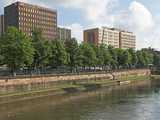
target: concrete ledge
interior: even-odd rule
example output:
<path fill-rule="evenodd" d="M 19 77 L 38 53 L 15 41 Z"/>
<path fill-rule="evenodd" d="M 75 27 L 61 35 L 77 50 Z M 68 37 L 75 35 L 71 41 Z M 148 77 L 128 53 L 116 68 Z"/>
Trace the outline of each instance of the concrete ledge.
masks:
<path fill-rule="evenodd" d="M 148 69 L 143 69 L 141 70 L 131 70 L 119 72 L 108 73 L 96 74 L 91 74 L 77 75 L 73 75 L 57 76 L 43 76 L 33 77 L 12 79 L 1 79 L 0 82 L 0 87 L 13 86 L 22 85 L 39 84 L 44 84 L 53 82 L 64 81 L 68 81 L 68 80 L 72 81 L 85 80 L 102 79 L 106 79 L 110 80 L 113 79 L 113 74 L 114 76 L 114 77 L 118 78 L 122 76 L 133 75 L 141 76 L 150 75 L 150 70 Z"/>

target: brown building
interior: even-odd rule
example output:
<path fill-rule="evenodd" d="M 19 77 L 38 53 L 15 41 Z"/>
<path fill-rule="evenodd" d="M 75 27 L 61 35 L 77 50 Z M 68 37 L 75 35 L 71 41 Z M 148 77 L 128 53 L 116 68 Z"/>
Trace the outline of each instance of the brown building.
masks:
<path fill-rule="evenodd" d="M 57 36 L 57 12 L 53 10 L 51 10 L 47 8 L 40 7 L 35 5 L 31 5 L 26 3 L 21 2 L 17 2 L 5 7 L 4 11 L 5 21 L 5 30 L 6 30 L 8 26 L 13 26 L 17 27 L 17 28 L 25 33 L 30 36 L 32 36 L 32 31 L 35 29 L 41 29 L 43 34 L 43 37 L 47 39 L 55 39 Z"/>
<path fill-rule="evenodd" d="M 91 43 L 96 45 L 103 44 L 110 45 L 116 48 L 121 48 L 126 49 L 131 48 L 135 49 L 136 45 L 136 37 L 132 32 L 124 31 L 120 30 L 120 29 L 104 27 L 100 27 L 102 28 L 97 28 L 89 29 L 84 31 L 84 42 L 87 43 Z"/>
<path fill-rule="evenodd" d="M 0 37 L 4 32 L 4 15 L 0 15 Z"/>
<path fill-rule="evenodd" d="M 116 48 L 119 48 L 119 31 L 117 30 L 113 30 L 112 28 L 102 27 L 100 28 L 98 28 L 86 30 L 84 32 L 84 41 L 85 43 L 89 42 L 87 43 L 92 43 L 96 45 L 103 44 L 110 45 Z"/>
<path fill-rule="evenodd" d="M 71 38 L 71 30 L 70 29 L 58 27 L 58 39 L 61 40 L 70 40 Z"/>
<path fill-rule="evenodd" d="M 84 39 L 84 42 L 87 43 L 98 45 L 99 39 L 99 29 L 97 28 L 92 28 L 94 29 L 89 29 L 84 31 L 84 37 L 83 35 Z"/>

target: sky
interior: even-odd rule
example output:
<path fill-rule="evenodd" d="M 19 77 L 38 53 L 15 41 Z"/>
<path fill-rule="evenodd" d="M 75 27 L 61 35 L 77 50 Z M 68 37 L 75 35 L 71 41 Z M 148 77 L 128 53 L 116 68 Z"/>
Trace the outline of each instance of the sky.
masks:
<path fill-rule="evenodd" d="M 83 41 L 83 30 L 86 29 L 96 27 L 106 26 L 111 27 L 115 27 L 128 30 L 133 32 L 136 36 L 136 43 L 137 49 L 143 48 L 150 47 L 160 50 L 160 9 L 159 4 L 160 6 L 160 0 L 19 0 L 20 1 L 38 5 L 46 7 L 53 9 L 56 9 L 58 13 L 58 25 L 64 27 L 70 28 L 72 31 L 72 37 L 76 37 L 79 42 Z M 0 13 L 3 14 L 3 7 L 4 7 L 18 0 L 1 0 L 0 1 Z"/>

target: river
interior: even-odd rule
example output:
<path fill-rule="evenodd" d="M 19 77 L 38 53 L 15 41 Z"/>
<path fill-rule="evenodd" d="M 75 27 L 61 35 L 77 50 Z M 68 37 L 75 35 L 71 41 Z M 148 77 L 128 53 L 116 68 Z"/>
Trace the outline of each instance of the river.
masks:
<path fill-rule="evenodd" d="M 151 82 L 145 82 L 141 84 L 137 85 L 131 85 L 123 87 L 119 87 L 112 89 L 107 88 L 95 91 L 82 93 L 75 93 L 71 95 L 67 95 L 54 97 L 52 96 L 37 100 L 28 101 L 24 102 L 20 102 L 12 104 L 0 105 L 0 120 L 160 120 L 160 81 L 153 81 Z"/>

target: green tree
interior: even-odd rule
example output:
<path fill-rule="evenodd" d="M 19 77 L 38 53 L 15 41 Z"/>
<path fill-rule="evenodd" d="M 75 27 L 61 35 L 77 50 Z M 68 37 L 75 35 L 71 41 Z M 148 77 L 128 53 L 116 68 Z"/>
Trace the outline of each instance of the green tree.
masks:
<path fill-rule="evenodd" d="M 116 65 L 120 67 L 118 68 L 127 67 L 128 68 L 129 67 L 131 63 L 132 57 L 128 50 L 120 49 L 121 48 L 117 48 L 115 49 L 117 56 L 117 62 L 118 64 Z"/>
<path fill-rule="evenodd" d="M 128 52 L 130 53 L 131 57 L 131 67 L 134 67 L 134 69 L 137 65 L 138 60 L 137 55 L 135 50 L 131 49 L 129 49 Z"/>
<path fill-rule="evenodd" d="M 123 65 L 125 68 L 125 65 L 128 69 L 129 68 L 132 62 L 132 56 L 129 52 L 128 50 L 124 50 L 123 53 L 123 57 L 122 55 L 123 59 Z"/>
<path fill-rule="evenodd" d="M 143 51 L 137 51 L 136 55 L 137 53 L 138 62 L 137 67 L 145 67 L 147 64 L 145 59 L 145 55 Z"/>
<path fill-rule="evenodd" d="M 81 55 L 82 55 L 80 50 L 79 47 L 78 43 L 75 38 L 70 39 L 72 40 L 66 40 L 65 43 L 65 47 L 68 57 L 68 65 L 70 68 L 72 72 L 75 68 L 76 68 L 81 65 Z"/>
<path fill-rule="evenodd" d="M 14 75 L 16 75 L 16 73 L 15 71 L 20 68 L 23 68 L 25 66 L 30 66 L 32 63 L 33 62 L 34 48 L 33 48 L 31 39 L 25 35 L 25 34 L 13 27 L 9 27 L 8 29 L 1 40 L 1 53 L 4 58 L 4 64 L 6 64 L 9 68 L 13 74 Z"/>
<path fill-rule="evenodd" d="M 156 66 L 160 66 L 160 53 L 159 52 L 155 52 L 153 57 L 154 59 L 153 63 L 155 67 Z"/>
<path fill-rule="evenodd" d="M 2 54 L 2 44 L 0 44 L 0 65 L 3 65 L 4 63 L 4 56 Z M 3 37 L 0 37 L 0 41 L 1 43 L 3 39 L 1 38 Z"/>
<path fill-rule="evenodd" d="M 113 59 L 108 49 L 106 48 L 105 48 L 104 61 L 104 65 L 110 67 L 111 63 L 112 63 Z"/>
<path fill-rule="evenodd" d="M 123 54 L 124 52 L 124 50 L 119 48 L 114 49 L 116 50 L 117 56 L 118 67 L 123 67 L 124 63 L 125 65 L 125 60 L 123 59 L 125 59 Z"/>
<path fill-rule="evenodd" d="M 159 54 L 160 56 L 159 52 L 149 47 L 149 48 L 142 49 L 141 51 L 143 51 L 147 65 L 149 65 L 153 64 L 151 65 L 156 64 L 156 61 L 158 64 L 158 60 L 157 62 L 158 58 Z"/>
<path fill-rule="evenodd" d="M 102 67 L 104 66 L 104 62 L 105 58 L 104 59 L 105 55 L 104 57 L 105 53 L 105 47 L 102 43 L 100 46 L 95 46 L 94 49 L 96 53 L 96 65 Z"/>
<path fill-rule="evenodd" d="M 96 47 L 95 52 L 96 50 L 97 64 L 97 65 L 102 67 L 104 69 L 110 67 L 110 65 L 113 60 L 112 61 L 112 57 L 109 51 L 107 46 L 105 44 L 101 44 L 101 45 Z"/>
<path fill-rule="evenodd" d="M 152 51 L 149 49 L 151 48 L 147 49 L 142 49 L 143 55 L 146 62 L 147 67 L 149 64 L 153 64 L 153 60 L 154 62 L 153 57 L 154 57 Z"/>
<path fill-rule="evenodd" d="M 37 28 L 34 32 L 33 30 L 32 37 L 33 41 L 33 45 L 35 49 L 34 61 L 33 64 L 34 68 L 42 68 L 46 66 L 49 62 L 49 59 L 52 53 L 51 49 L 51 45 L 50 45 L 51 43 L 43 38 L 42 35 L 42 31 L 38 29 Z"/>
<path fill-rule="evenodd" d="M 110 61 L 112 68 L 113 69 L 117 69 L 118 65 L 118 57 L 116 49 L 111 46 L 108 46 L 108 50 L 110 54 L 112 56 L 111 63 Z"/>
<path fill-rule="evenodd" d="M 93 48 L 90 44 L 82 44 L 81 43 L 80 48 L 82 52 L 83 57 L 82 58 L 82 63 L 84 67 L 90 67 L 88 68 L 95 66 L 96 64 L 96 54 Z"/>
<path fill-rule="evenodd" d="M 63 42 L 59 40 L 54 40 L 51 42 L 51 46 L 52 56 L 50 58 L 50 65 L 53 67 L 57 68 L 58 66 L 62 66 L 67 64 L 68 58 L 67 51 L 66 53 L 65 47 Z"/>

